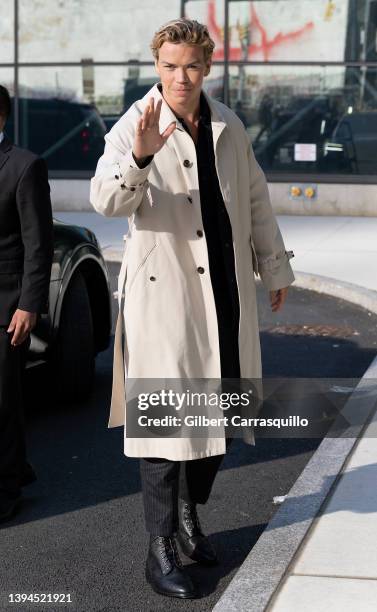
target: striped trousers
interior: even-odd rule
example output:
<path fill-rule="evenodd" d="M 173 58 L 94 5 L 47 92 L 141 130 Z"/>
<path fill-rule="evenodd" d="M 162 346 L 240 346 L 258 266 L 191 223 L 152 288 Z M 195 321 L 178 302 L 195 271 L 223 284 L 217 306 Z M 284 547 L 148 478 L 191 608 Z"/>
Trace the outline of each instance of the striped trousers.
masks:
<path fill-rule="evenodd" d="M 173 534 L 178 528 L 178 497 L 189 503 L 196 503 L 205 504 L 209 497 L 217 473 L 224 455 L 218 455 L 199 459 L 184 461 L 173 461 L 162 458 L 140 458 L 140 469 L 146 530 L 152 535 L 168 536 Z M 230 445 L 232 438 L 226 438 L 226 448 Z"/>

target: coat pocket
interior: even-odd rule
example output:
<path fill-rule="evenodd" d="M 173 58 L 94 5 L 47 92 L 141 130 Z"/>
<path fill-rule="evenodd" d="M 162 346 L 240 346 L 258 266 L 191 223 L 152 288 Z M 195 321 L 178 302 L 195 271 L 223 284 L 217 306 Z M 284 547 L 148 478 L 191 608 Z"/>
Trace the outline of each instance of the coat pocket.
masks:
<path fill-rule="evenodd" d="M 155 242 L 147 251 L 137 266 L 134 272 L 130 278 L 126 286 L 126 294 L 130 291 L 136 279 L 140 272 L 143 268 L 148 259 L 156 247 L 157 246 L 157 242 Z"/>

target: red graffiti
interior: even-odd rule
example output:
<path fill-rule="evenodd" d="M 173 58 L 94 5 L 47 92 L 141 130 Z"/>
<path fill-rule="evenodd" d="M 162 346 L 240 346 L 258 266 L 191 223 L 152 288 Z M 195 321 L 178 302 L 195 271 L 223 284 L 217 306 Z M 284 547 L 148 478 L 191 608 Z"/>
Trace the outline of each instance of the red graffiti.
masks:
<path fill-rule="evenodd" d="M 314 24 L 312 21 L 308 22 L 302 27 L 297 30 L 283 34 L 282 32 L 278 32 L 272 39 L 269 39 L 265 28 L 260 21 L 258 14 L 253 2 L 250 2 L 250 32 L 254 29 L 260 34 L 260 43 L 250 43 L 248 46 L 248 59 L 258 54 L 262 53 L 264 62 L 270 60 L 270 52 L 274 49 L 301 37 L 306 33 L 314 28 Z M 209 0 L 208 5 L 208 18 L 207 22 L 212 35 L 216 43 L 216 48 L 213 55 L 214 60 L 224 60 L 224 51 L 222 31 L 216 20 L 215 4 L 215 0 Z M 229 47 L 229 59 L 235 61 L 243 59 L 242 51 L 241 47 Z"/>

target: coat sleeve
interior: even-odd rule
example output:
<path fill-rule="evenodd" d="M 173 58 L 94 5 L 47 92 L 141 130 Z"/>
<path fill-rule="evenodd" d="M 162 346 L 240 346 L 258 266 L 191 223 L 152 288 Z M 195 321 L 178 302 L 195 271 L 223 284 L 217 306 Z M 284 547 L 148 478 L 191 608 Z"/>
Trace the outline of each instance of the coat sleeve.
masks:
<path fill-rule="evenodd" d="M 151 168 L 153 159 L 143 168 L 139 168 L 132 155 L 132 141 L 130 137 L 124 139 L 124 132 L 120 137 L 121 119 L 105 137 L 105 148 L 104 153 L 98 162 L 95 175 L 91 180 L 90 201 L 96 211 L 105 216 L 116 217 L 124 216 L 129 217 L 136 211 L 143 198 L 144 191 L 147 187 L 147 178 Z"/>
<path fill-rule="evenodd" d="M 247 140 L 247 151 L 249 166 L 250 200 L 251 208 L 251 233 L 252 247 L 255 251 L 258 272 L 265 287 L 269 290 L 275 290 L 286 287 L 292 283 L 295 279 L 289 260 L 293 256 L 293 251 L 286 251 L 285 246 L 271 204 L 266 180 L 263 172 L 255 158 L 251 143 Z"/>
<path fill-rule="evenodd" d="M 51 203 L 46 162 L 40 158 L 36 158 L 24 171 L 19 181 L 16 196 L 17 208 L 20 221 L 21 233 L 24 250 L 24 260 L 21 292 L 18 305 L 19 309 L 35 313 L 47 313 L 47 307 L 50 277 L 53 254 L 53 229 Z"/>

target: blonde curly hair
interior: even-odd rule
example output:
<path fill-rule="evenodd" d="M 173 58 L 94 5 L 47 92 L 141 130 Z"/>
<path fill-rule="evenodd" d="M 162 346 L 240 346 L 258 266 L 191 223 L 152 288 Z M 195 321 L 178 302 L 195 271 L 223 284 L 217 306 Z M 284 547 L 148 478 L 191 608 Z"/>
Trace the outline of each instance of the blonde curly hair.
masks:
<path fill-rule="evenodd" d="M 204 58 L 205 64 L 211 58 L 215 45 L 209 34 L 208 27 L 194 20 L 179 18 L 168 22 L 160 27 L 154 35 L 153 39 L 150 46 L 155 59 L 158 60 L 159 56 L 159 50 L 164 42 L 171 42 L 176 44 L 183 43 L 190 45 L 198 45 L 202 47 L 204 52 Z"/>

